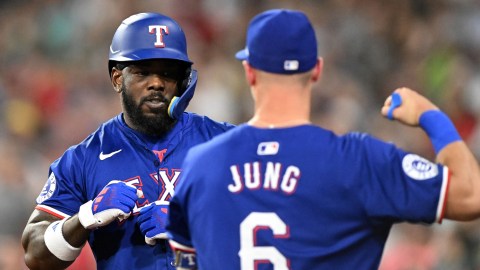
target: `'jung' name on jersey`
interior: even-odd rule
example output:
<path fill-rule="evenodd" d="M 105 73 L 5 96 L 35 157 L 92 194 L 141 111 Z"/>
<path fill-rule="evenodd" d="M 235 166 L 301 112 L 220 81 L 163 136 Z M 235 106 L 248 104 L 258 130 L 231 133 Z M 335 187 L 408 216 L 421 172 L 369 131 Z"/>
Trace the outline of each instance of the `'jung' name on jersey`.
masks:
<path fill-rule="evenodd" d="M 281 191 L 286 194 L 290 194 L 294 193 L 301 175 L 300 169 L 298 167 L 291 165 L 285 167 L 281 162 L 267 162 L 264 167 L 260 162 L 248 162 L 241 165 L 233 165 L 229 168 L 232 175 L 233 183 L 229 184 L 228 187 L 229 191 L 233 193 L 239 193 L 245 188 L 252 190 L 262 189 L 274 191 Z"/>

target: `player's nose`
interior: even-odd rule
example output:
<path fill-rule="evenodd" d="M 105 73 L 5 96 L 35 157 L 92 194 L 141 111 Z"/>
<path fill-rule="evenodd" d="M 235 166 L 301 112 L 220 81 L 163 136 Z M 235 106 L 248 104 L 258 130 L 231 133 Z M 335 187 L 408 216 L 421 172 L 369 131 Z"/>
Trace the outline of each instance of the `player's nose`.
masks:
<path fill-rule="evenodd" d="M 157 74 L 151 74 L 149 77 L 148 85 L 148 89 L 151 90 L 160 91 L 164 91 L 166 82 L 164 77 L 161 76 Z"/>

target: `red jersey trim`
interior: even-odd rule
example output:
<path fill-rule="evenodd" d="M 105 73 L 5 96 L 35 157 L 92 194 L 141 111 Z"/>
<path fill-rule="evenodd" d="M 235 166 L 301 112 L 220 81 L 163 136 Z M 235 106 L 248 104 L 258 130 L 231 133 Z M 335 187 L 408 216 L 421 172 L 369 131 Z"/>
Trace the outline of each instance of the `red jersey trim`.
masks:
<path fill-rule="evenodd" d="M 451 175 L 449 170 L 448 167 L 444 166 L 443 169 L 443 179 L 442 184 L 441 191 L 437 208 L 437 215 L 436 222 L 440 224 L 441 224 L 444 217 L 447 199 L 448 192 L 450 181 L 450 177 Z"/>
<path fill-rule="evenodd" d="M 172 240 L 169 240 L 169 243 L 173 251 L 177 250 L 188 253 L 194 253 L 197 251 L 194 248 L 186 246 Z"/>
<path fill-rule="evenodd" d="M 61 219 L 67 218 L 71 216 L 69 215 L 68 215 L 53 208 L 45 205 L 38 205 L 34 208 L 36 209 L 45 212 Z"/>

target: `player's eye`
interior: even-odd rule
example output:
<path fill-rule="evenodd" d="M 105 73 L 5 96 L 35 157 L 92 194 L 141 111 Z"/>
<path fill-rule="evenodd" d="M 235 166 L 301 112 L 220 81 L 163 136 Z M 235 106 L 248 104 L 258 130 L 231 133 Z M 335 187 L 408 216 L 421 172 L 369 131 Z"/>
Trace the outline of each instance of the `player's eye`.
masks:
<path fill-rule="evenodd" d="M 142 77 L 150 75 L 150 72 L 146 69 L 144 69 L 136 67 L 132 67 L 131 70 L 131 74 L 133 74 L 133 75 L 138 77 Z"/>
<path fill-rule="evenodd" d="M 161 74 L 162 76 L 170 78 L 172 77 L 172 73 L 169 71 L 163 71 Z"/>
<path fill-rule="evenodd" d="M 163 71 L 162 73 L 161 71 L 161 76 L 166 77 L 164 78 L 175 79 L 175 81 L 179 77 L 177 73 L 172 71 Z"/>
<path fill-rule="evenodd" d="M 168 71 L 163 71 L 159 73 L 160 76 L 166 80 L 171 81 L 177 81 L 181 80 L 181 77 L 178 72 L 174 71 L 166 70 Z"/>

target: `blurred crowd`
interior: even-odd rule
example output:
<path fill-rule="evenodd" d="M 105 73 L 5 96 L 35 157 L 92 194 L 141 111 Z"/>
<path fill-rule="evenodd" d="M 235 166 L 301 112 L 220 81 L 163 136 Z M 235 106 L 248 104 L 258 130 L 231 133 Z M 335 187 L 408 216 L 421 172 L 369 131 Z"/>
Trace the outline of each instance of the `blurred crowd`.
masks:
<path fill-rule="evenodd" d="M 367 0 L 163 0 L 159 1 L 97 0 L 0 1 L 0 218 L 0 269 L 10 270 L 25 269 L 20 241 L 20 235 L 46 180 L 50 163 L 60 156 L 68 146 L 78 143 L 104 121 L 121 112 L 119 98 L 111 86 L 107 68 L 108 49 L 114 32 L 122 20 L 132 14 L 145 11 L 163 13 L 177 20 L 186 32 L 190 57 L 199 73 L 197 90 L 188 110 L 209 116 L 214 119 L 239 124 L 249 119 L 253 103 L 244 79 L 241 65 L 233 54 L 244 46 L 246 28 L 251 17 L 268 8 L 291 8 L 305 11 L 316 27 L 320 54 L 324 59 L 324 75 L 314 91 L 312 120 L 316 123 L 341 134 L 350 131 L 367 132 L 431 159 L 435 156 L 427 137 L 421 130 L 403 126 L 380 117 L 379 111 L 385 99 L 395 88 L 408 86 L 426 95 L 450 116 L 476 156 L 480 157 L 480 70 L 480 2 L 476 0 L 393 0 L 389 1 Z M 480 222 L 455 223 L 444 221 L 442 225 L 428 225 L 395 224 L 382 261 L 381 270 L 429 270 L 480 269 Z M 87 257 L 83 261 L 82 270 L 92 262 Z"/>

